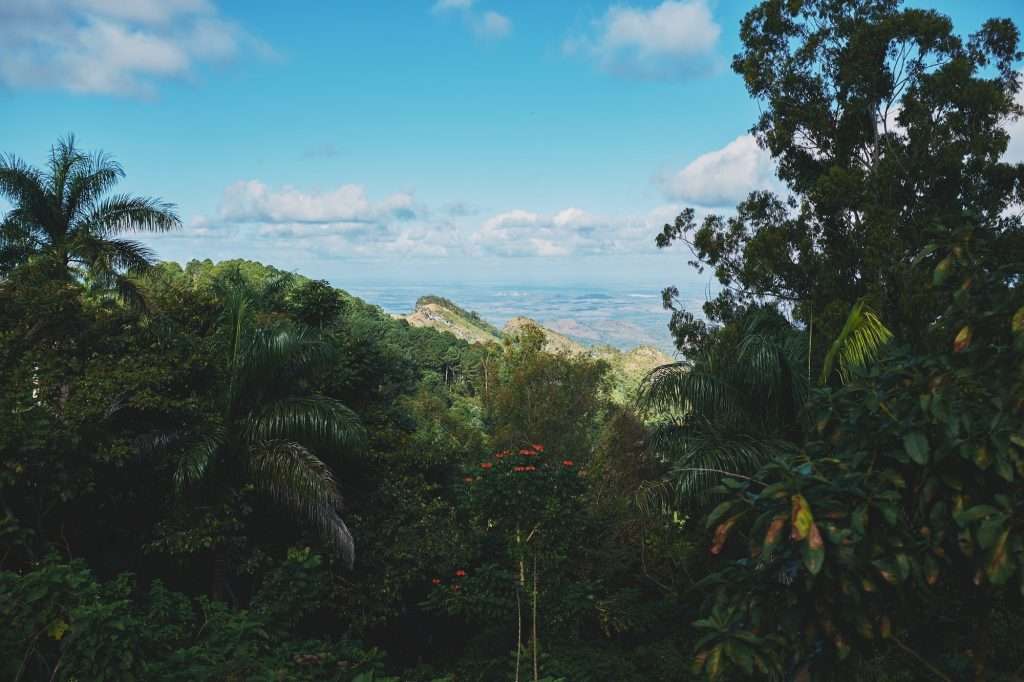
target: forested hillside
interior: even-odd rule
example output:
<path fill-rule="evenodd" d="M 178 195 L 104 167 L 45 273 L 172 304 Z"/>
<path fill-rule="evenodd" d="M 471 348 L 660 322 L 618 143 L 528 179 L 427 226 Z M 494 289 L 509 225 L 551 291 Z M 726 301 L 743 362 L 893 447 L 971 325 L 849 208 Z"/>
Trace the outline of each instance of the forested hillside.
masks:
<path fill-rule="evenodd" d="M 132 233 L 178 231 L 177 208 L 160 200 L 114 192 L 125 171 L 105 153 L 84 153 L 71 136 L 58 141 L 42 169 L 9 155 L 0 159 L 0 192 L 10 203 L 0 230 L 0 678 L 16 680 L 326 680 L 361 682 L 741 680 L 1020 680 L 1024 660 L 1024 164 L 1005 161 L 1010 125 L 1023 116 L 1020 35 L 1013 21 L 997 18 L 963 38 L 944 15 L 888 0 L 763 0 L 746 14 L 732 67 L 762 110 L 751 131 L 771 156 L 785 192 L 755 191 L 727 214 L 687 208 L 650 239 L 660 247 L 685 246 L 687 266 L 715 277 L 718 292 L 699 313 L 681 307 L 675 287 L 663 292 L 680 358 L 590 348 L 520 319 L 501 331 L 444 298 L 421 299 L 413 324 L 321 282 L 247 260 L 164 262 Z"/>

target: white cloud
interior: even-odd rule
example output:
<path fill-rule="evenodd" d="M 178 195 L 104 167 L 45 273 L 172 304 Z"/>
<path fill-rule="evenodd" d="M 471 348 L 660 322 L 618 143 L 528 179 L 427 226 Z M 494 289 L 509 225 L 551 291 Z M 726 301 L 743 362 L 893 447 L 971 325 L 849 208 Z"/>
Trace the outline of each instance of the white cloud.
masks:
<path fill-rule="evenodd" d="M 258 180 L 238 181 L 225 189 L 221 205 L 221 217 L 226 221 L 244 223 L 376 223 L 393 219 L 408 219 L 416 216 L 415 198 L 407 192 L 392 194 L 379 203 L 372 203 L 368 198 L 365 187 L 355 184 L 346 184 L 325 192 L 304 192 L 291 186 L 274 190 Z"/>
<path fill-rule="evenodd" d="M 642 9 L 621 5 L 612 6 L 601 19 L 595 22 L 591 35 L 568 38 L 563 47 L 567 53 L 589 55 L 605 71 L 625 76 L 656 79 L 667 79 L 687 77 L 717 68 L 719 61 L 715 51 L 722 28 L 716 23 L 706 0 L 666 0 L 652 9 Z"/>
<path fill-rule="evenodd" d="M 512 31 L 512 22 L 508 17 L 495 11 L 478 12 L 474 8 L 475 0 L 437 0 L 433 6 L 432 11 L 437 14 L 455 11 L 460 13 L 463 21 L 477 37 L 491 39 L 500 39 L 505 37 Z"/>
<path fill-rule="evenodd" d="M 471 8 L 474 3 L 474 0 L 437 0 L 433 7 L 433 12 L 441 12 L 449 10 L 467 10 Z"/>
<path fill-rule="evenodd" d="M 79 93 L 153 95 L 159 79 L 187 77 L 201 62 L 229 60 L 248 48 L 262 54 L 270 54 L 269 48 L 234 24 L 220 17 L 212 4 L 204 0 L 10 0 L 0 3 L 0 83 L 17 88 L 56 88 Z"/>
<path fill-rule="evenodd" d="M 551 214 L 546 214 L 520 209 L 499 213 L 485 220 L 470 237 L 470 243 L 477 253 L 502 256 L 551 256 L 617 254 L 654 252 L 653 236 L 661 227 L 664 211 L 657 209 L 646 216 L 636 217 L 601 217 L 576 207 L 570 207 Z"/>
<path fill-rule="evenodd" d="M 760 148 L 753 136 L 748 134 L 737 138 L 721 149 L 701 155 L 677 172 L 660 180 L 661 187 L 668 197 L 705 206 L 719 207 L 733 205 L 744 199 L 751 191 L 765 189 L 779 190 L 781 185 L 775 175 L 775 166 L 768 152 Z"/>
<path fill-rule="evenodd" d="M 493 11 L 487 11 L 478 19 L 473 19 L 473 30 L 478 36 L 492 38 L 502 38 L 509 34 L 511 30 L 511 21 L 503 15 Z"/>

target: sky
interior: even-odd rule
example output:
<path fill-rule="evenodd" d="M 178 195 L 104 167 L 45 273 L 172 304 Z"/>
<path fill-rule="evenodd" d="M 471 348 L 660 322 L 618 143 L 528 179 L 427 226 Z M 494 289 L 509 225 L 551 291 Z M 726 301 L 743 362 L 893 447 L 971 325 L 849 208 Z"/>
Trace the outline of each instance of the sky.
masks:
<path fill-rule="evenodd" d="M 208 0 L 0 0 L 0 150 L 40 166 L 57 137 L 73 132 L 81 148 L 110 152 L 128 173 L 118 190 L 172 201 L 184 222 L 179 233 L 144 238 L 164 260 L 251 258 L 343 285 L 355 282 L 410 284 L 494 282 L 703 286 L 707 279 L 689 270 L 679 249 L 659 253 L 653 238 L 684 206 L 726 210 L 753 189 L 776 187 L 771 161 L 747 133 L 759 111 L 728 64 L 739 47 L 738 22 L 753 3 L 728 0 L 601 1 L 501 0 L 432 0 L 271 2 Z M 972 32 L 989 16 L 1009 16 L 1024 25 L 1024 4 L 1016 0 L 915 2 L 951 15 L 959 32 Z M 1024 160 L 1024 125 L 1015 124 L 1014 152 Z"/>

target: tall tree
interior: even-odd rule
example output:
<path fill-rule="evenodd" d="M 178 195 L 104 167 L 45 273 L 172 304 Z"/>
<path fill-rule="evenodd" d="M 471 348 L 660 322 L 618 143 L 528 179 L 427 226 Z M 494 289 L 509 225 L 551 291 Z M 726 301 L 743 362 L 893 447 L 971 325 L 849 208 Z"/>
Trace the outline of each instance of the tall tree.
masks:
<path fill-rule="evenodd" d="M 128 232 L 146 231 L 163 232 L 181 227 L 173 206 L 158 199 L 119 194 L 107 195 L 124 175 L 123 167 L 102 152 L 87 154 L 76 148 L 74 136 L 67 136 L 52 147 L 46 170 L 38 170 L 13 155 L 0 156 L 0 194 L 14 205 L 0 223 L 0 276 L 30 261 L 46 269 L 58 278 L 86 278 L 93 284 L 106 288 L 118 288 L 125 297 L 134 293 L 127 275 L 138 275 L 148 270 L 153 262 L 153 254 L 144 244 L 120 236 Z"/>
<path fill-rule="evenodd" d="M 339 513 L 342 501 L 330 466 L 314 453 L 314 447 L 322 453 L 337 453 L 362 443 L 366 437 L 357 415 L 340 401 L 312 392 L 313 379 L 322 371 L 328 358 L 326 346 L 312 332 L 283 325 L 265 328 L 254 325 L 255 303 L 247 288 L 240 285 L 223 291 L 223 384 L 216 419 L 186 442 L 190 443 L 178 461 L 174 480 L 182 490 L 193 489 L 211 503 L 223 501 L 228 494 L 249 485 L 287 507 L 298 516 L 314 524 L 350 568 L 354 560 L 354 541 Z M 223 587 L 226 559 L 222 548 L 215 552 L 216 567 L 214 593 Z"/>
<path fill-rule="evenodd" d="M 711 267 L 724 289 L 704 310 L 712 321 L 728 321 L 734 309 L 763 298 L 791 303 L 796 318 L 835 339 L 853 302 L 866 297 L 883 321 L 892 320 L 897 338 L 916 334 L 941 305 L 927 285 L 927 276 L 904 267 L 926 246 L 964 225 L 964 214 L 976 215 L 979 223 L 1005 229 L 1021 219 L 1006 210 L 1021 203 L 1024 166 L 1001 162 L 1009 140 L 1005 125 L 1022 111 L 1014 99 L 1020 89 L 1018 30 L 1010 20 L 992 19 L 966 41 L 955 35 L 950 18 L 930 10 L 902 8 L 899 0 L 763 0 L 746 15 L 741 24 L 742 51 L 734 57 L 733 66 L 763 110 L 751 131 L 776 162 L 789 197 L 756 191 L 738 205 L 734 217 L 713 214 L 698 222 L 693 210 L 684 211 L 658 238 L 659 247 L 681 240 L 692 249 L 695 264 Z M 680 315 L 676 321 L 682 338 L 694 322 Z"/>

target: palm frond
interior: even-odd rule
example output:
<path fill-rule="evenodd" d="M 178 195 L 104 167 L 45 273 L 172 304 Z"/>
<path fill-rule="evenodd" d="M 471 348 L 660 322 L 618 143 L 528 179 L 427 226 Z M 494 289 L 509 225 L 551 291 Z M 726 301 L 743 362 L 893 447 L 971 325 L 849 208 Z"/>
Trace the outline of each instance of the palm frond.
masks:
<path fill-rule="evenodd" d="M 69 219 L 74 220 L 80 217 L 86 212 L 125 175 L 123 168 L 118 163 L 102 152 L 96 152 L 72 172 L 68 179 L 65 203 L 65 212 Z"/>
<path fill-rule="evenodd" d="M 142 274 L 151 268 L 156 256 L 150 248 L 138 241 L 122 239 L 109 239 L 94 237 L 90 235 L 78 235 L 73 243 L 74 255 L 89 268 L 94 276 L 107 276 L 112 278 L 119 273 Z"/>
<path fill-rule="evenodd" d="M 0 155 L 0 196 L 6 197 L 14 206 L 19 208 L 26 214 L 31 216 L 34 222 L 42 223 L 52 216 L 52 208 L 47 200 L 45 181 L 40 172 L 14 155 Z"/>
<path fill-rule="evenodd" d="M 716 373 L 699 369 L 700 363 L 693 365 L 683 362 L 677 362 L 655 368 L 642 380 L 637 393 L 637 403 L 640 409 L 649 414 L 655 413 L 696 414 L 709 419 L 720 419 L 724 421 L 734 421 L 742 416 L 740 397 L 726 379 Z"/>
<path fill-rule="evenodd" d="M 819 379 L 819 385 L 825 385 L 832 373 L 838 360 L 838 368 L 841 380 L 845 383 L 849 378 L 850 370 L 865 367 L 876 360 L 882 349 L 894 336 L 872 309 L 868 307 L 865 300 L 861 299 L 854 304 L 840 333 L 831 345 L 824 361 Z"/>
<path fill-rule="evenodd" d="M 712 489 L 720 484 L 723 476 L 750 477 L 767 462 L 792 448 L 787 442 L 775 439 L 764 439 L 745 433 L 717 428 L 706 420 L 667 421 L 656 427 L 649 438 L 649 448 L 661 459 L 672 462 L 669 477 L 678 500 L 685 505 L 701 505 L 708 501 Z"/>
<path fill-rule="evenodd" d="M 259 396 L 287 395 L 287 390 L 302 379 L 310 377 L 315 370 L 325 367 L 330 355 L 330 348 L 317 337 L 305 331 L 286 328 L 252 331 L 236 369 L 237 389 L 242 395 Z"/>
<path fill-rule="evenodd" d="M 314 443 L 321 447 L 342 449 L 360 445 L 365 442 L 365 432 L 357 415 L 339 401 L 321 396 L 287 398 L 262 406 L 258 413 L 249 418 L 244 427 L 247 440 L 254 442 L 281 440 L 291 440 L 306 443 Z"/>
<path fill-rule="evenodd" d="M 74 136 L 70 134 L 64 138 L 59 139 L 57 143 L 51 147 L 48 164 L 49 168 L 48 178 L 50 187 L 50 192 L 57 206 L 63 206 L 66 198 L 69 178 L 84 166 L 88 164 L 88 157 L 77 149 L 76 150 Z"/>
<path fill-rule="evenodd" d="M 153 198 L 135 197 L 123 194 L 113 196 L 93 203 L 90 210 L 79 218 L 75 223 L 74 230 L 88 232 L 102 236 L 130 231 L 165 232 L 180 228 L 181 222 L 174 210 L 174 205 Z"/>
<path fill-rule="evenodd" d="M 277 440 L 263 443 L 253 450 L 250 460 L 250 469 L 254 484 L 277 500 L 316 525 L 345 563 L 350 569 L 354 562 L 354 539 L 338 513 L 342 501 L 330 468 L 305 447 L 292 441 Z"/>
<path fill-rule="evenodd" d="M 202 480 L 209 469 L 216 459 L 219 450 L 223 444 L 223 431 L 215 430 L 209 435 L 198 440 L 182 452 L 175 468 L 174 477 L 175 486 L 179 491 L 183 491 Z"/>

